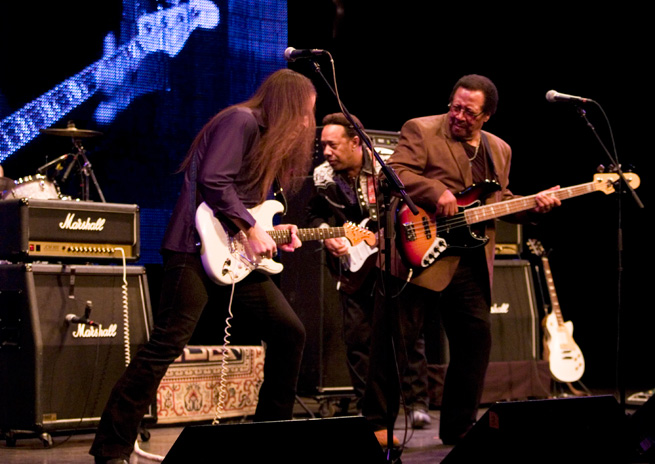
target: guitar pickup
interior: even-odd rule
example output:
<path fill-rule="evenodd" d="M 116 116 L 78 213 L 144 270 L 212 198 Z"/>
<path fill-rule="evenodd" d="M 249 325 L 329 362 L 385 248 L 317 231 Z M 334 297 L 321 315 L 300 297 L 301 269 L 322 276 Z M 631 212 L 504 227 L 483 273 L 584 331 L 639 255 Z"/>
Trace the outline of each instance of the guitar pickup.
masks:
<path fill-rule="evenodd" d="M 405 231 L 405 236 L 407 241 L 416 241 L 417 239 L 415 228 L 413 223 L 409 222 L 410 223 L 403 223 L 403 228 Z"/>
<path fill-rule="evenodd" d="M 426 239 L 431 239 L 432 236 L 430 226 L 429 218 L 425 216 L 423 216 L 422 221 Z"/>

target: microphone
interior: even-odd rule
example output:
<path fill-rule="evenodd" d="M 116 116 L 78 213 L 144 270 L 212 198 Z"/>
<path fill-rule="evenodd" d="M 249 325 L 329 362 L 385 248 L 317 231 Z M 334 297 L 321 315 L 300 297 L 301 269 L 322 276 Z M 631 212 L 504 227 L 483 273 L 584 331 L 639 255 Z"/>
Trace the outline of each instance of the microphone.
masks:
<path fill-rule="evenodd" d="M 546 93 L 546 97 L 547 101 L 552 102 L 557 102 L 561 101 L 566 102 L 583 103 L 587 103 L 594 102 L 594 100 L 577 96 L 560 93 L 554 90 L 551 90 Z"/>
<path fill-rule="evenodd" d="M 65 183 L 70 175 L 73 168 L 76 163 L 76 159 L 78 159 L 74 156 L 73 160 L 70 162 L 64 174 L 61 179 L 62 183 Z"/>
<path fill-rule="evenodd" d="M 65 316 L 65 320 L 69 323 L 85 324 L 86 325 L 93 326 L 97 326 L 99 325 L 95 322 L 89 319 L 82 317 L 80 317 L 74 314 L 69 314 Z"/>
<path fill-rule="evenodd" d="M 69 154 L 65 154 L 53 160 L 38 168 L 37 171 L 38 174 L 42 174 L 49 168 L 53 165 L 63 161 L 69 157 L 70 156 Z"/>
<path fill-rule="evenodd" d="M 288 47 L 284 52 L 284 59 L 289 62 L 292 62 L 300 58 L 310 58 L 328 53 L 324 50 L 318 49 L 296 49 L 293 47 Z"/>
<path fill-rule="evenodd" d="M 69 324 L 72 323 L 83 324 L 91 326 L 98 326 L 97 323 L 89 319 L 90 314 L 92 307 L 92 302 L 87 300 L 85 309 L 85 313 L 83 317 L 80 317 L 75 314 L 66 314 L 65 319 Z"/>

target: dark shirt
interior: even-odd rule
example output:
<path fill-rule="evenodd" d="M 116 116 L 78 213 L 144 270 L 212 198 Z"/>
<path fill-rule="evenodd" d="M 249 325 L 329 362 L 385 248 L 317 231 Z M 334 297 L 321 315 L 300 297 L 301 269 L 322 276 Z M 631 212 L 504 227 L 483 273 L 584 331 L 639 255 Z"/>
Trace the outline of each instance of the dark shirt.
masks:
<path fill-rule="evenodd" d="M 375 181 L 373 163 L 371 156 L 365 152 L 363 166 L 357 178 L 352 180 L 334 171 L 327 161 L 315 168 L 313 173 L 314 193 L 308 204 L 308 219 L 310 227 L 318 227 L 323 223 L 333 226 L 341 226 L 346 222 L 352 222 L 359 223 L 366 218 L 377 221 L 377 201 L 374 194 L 375 190 L 373 185 Z"/>
<path fill-rule="evenodd" d="M 256 221 L 247 210 L 260 202 L 259 193 L 255 188 L 247 189 L 246 186 L 251 174 L 242 169 L 249 156 L 253 156 L 253 149 L 259 142 L 264 129 L 259 111 L 235 106 L 212 120 L 195 154 L 196 162 L 190 163 L 185 172 L 183 186 L 163 240 L 162 249 L 192 253 L 198 251 L 199 240 L 195 227 L 195 212 L 198 205 L 203 201 L 209 205 L 217 217 L 231 233 L 237 232 L 238 228 L 229 218 L 239 218 L 252 227 Z"/>

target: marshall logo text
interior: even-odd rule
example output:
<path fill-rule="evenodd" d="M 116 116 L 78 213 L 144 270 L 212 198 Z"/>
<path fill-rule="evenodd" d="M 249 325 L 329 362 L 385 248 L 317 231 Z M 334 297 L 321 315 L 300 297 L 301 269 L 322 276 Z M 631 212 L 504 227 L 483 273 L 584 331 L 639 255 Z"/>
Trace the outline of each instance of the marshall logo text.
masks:
<path fill-rule="evenodd" d="M 59 225 L 60 229 L 71 230 L 96 231 L 102 231 L 106 222 L 106 218 L 99 218 L 93 222 L 88 216 L 85 221 L 79 218 L 75 219 L 75 213 L 68 213 L 66 218 L 64 222 L 60 222 Z"/>
<path fill-rule="evenodd" d="M 117 336 L 117 324 L 113 323 L 106 330 L 101 324 L 97 327 L 92 326 L 88 326 L 85 324 L 78 324 L 76 331 L 72 333 L 73 338 L 113 338 Z"/>

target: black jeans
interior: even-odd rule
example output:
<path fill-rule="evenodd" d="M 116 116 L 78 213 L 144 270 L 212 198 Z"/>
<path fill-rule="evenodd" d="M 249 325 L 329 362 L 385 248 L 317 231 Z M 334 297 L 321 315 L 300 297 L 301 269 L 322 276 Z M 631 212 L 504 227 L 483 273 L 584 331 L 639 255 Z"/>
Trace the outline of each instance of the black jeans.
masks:
<path fill-rule="evenodd" d="M 357 403 L 357 410 L 362 410 L 369 371 L 371 343 L 376 294 L 379 290 L 377 271 L 373 270 L 360 288 L 352 294 L 339 293 L 343 315 L 343 323 L 344 339 L 346 346 L 348 367 Z M 412 344 L 400 346 L 408 363 L 402 377 L 402 388 L 405 405 L 411 409 L 421 409 L 427 411 L 429 407 L 427 376 L 427 362 L 425 352 L 425 342 L 423 336 L 423 313 L 415 314 L 410 311 L 401 311 L 398 316 L 398 329 L 403 340 L 410 340 Z"/>
<path fill-rule="evenodd" d="M 154 402 L 157 389 L 170 364 L 181 354 L 191 337 L 205 308 L 225 310 L 229 304 L 232 287 L 216 285 L 208 279 L 198 254 L 165 253 L 160 307 L 150 339 L 137 353 L 113 389 L 102 416 L 90 453 L 96 456 L 128 459 L 133 450 L 140 424 L 149 406 Z M 263 383 L 260 390 L 255 420 L 291 420 L 305 337 L 305 328 L 278 288 L 269 277 L 255 271 L 235 286 L 233 307 L 235 320 L 247 321 L 248 329 L 255 339 L 265 342 L 266 348 Z M 215 328 L 217 344 L 222 344 L 224 326 Z"/>

